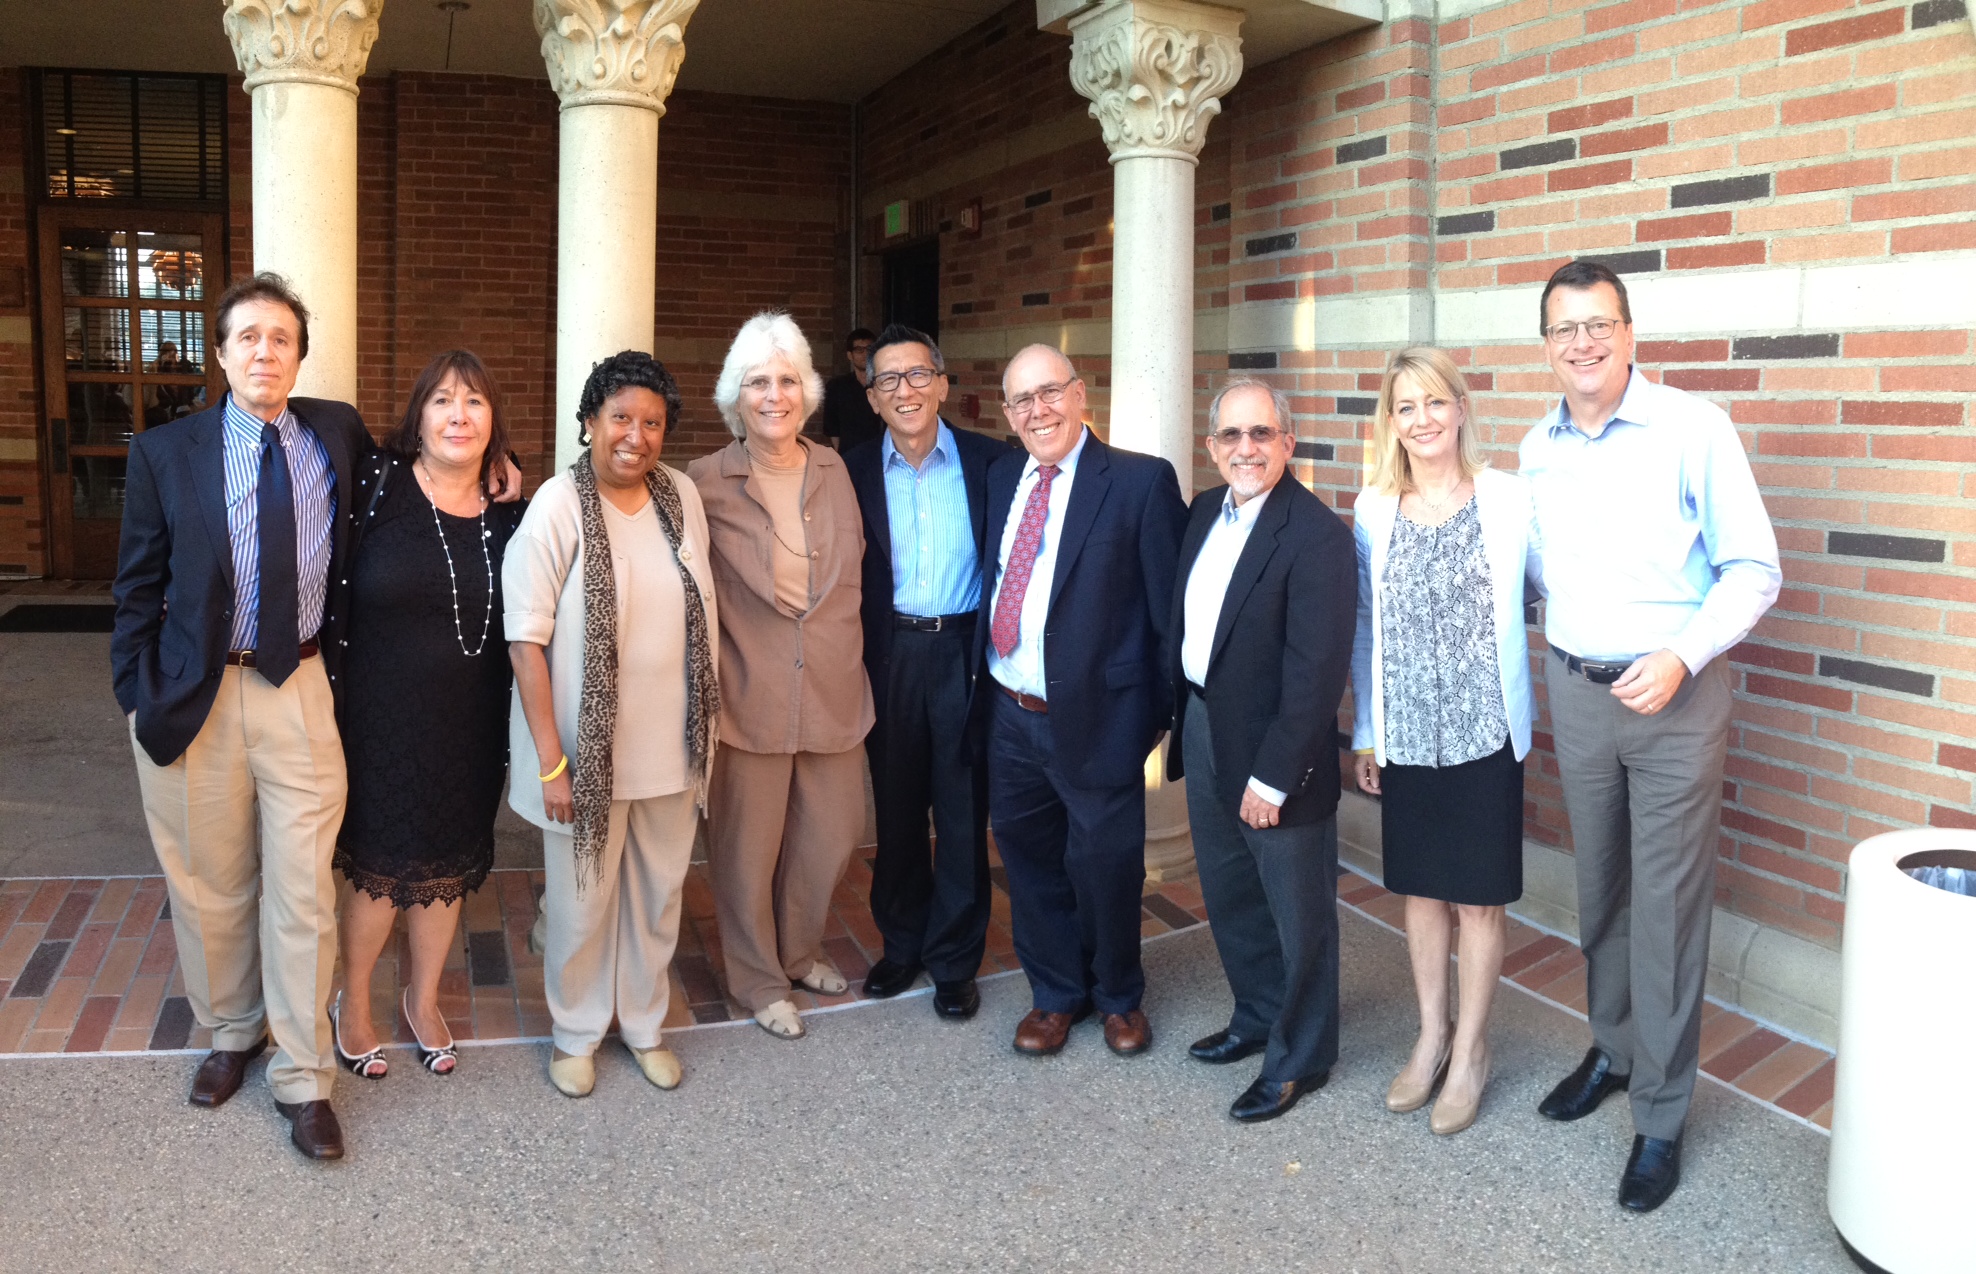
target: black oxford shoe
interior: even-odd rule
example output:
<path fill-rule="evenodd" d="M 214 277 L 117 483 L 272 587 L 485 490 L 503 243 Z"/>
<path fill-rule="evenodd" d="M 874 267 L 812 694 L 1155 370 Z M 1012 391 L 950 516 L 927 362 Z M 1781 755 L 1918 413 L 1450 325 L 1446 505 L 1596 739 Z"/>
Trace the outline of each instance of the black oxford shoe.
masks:
<path fill-rule="evenodd" d="M 1328 1082 L 1329 1070 L 1297 1080 L 1277 1081 L 1259 1077 L 1235 1100 L 1230 1109 L 1231 1118 L 1244 1123 L 1257 1123 L 1276 1118 L 1288 1112 L 1306 1093 L 1320 1089 Z"/>
<path fill-rule="evenodd" d="M 971 1019 L 980 1008 L 980 996 L 974 978 L 950 982 L 936 982 L 933 1003 L 934 1010 L 940 1017 L 957 1020 Z"/>
<path fill-rule="evenodd" d="M 863 984 L 863 991 L 867 997 L 881 999 L 894 997 L 910 988 L 924 969 L 919 963 L 901 964 L 882 957 L 879 961 L 871 967 Z"/>
<path fill-rule="evenodd" d="M 1636 1135 L 1626 1168 L 1621 1180 L 1618 1202 L 1624 1208 L 1639 1213 L 1651 1212 L 1667 1200 L 1674 1192 L 1680 1181 L 1680 1143 L 1678 1139 L 1668 1140 Z"/>
<path fill-rule="evenodd" d="M 1539 1113 L 1547 1118 L 1559 1121 L 1573 1121 L 1591 1114 L 1609 1094 L 1627 1089 L 1631 1076 L 1612 1072 L 1612 1059 L 1598 1047 L 1590 1048 L 1577 1068 L 1554 1088 L 1540 1104 Z"/>
<path fill-rule="evenodd" d="M 1239 1036 L 1227 1030 L 1222 1030 L 1194 1042 L 1188 1049 L 1191 1058 L 1211 1064 L 1228 1064 L 1250 1056 L 1265 1049 L 1266 1039 L 1250 1039 Z"/>
<path fill-rule="evenodd" d="M 314 1160 L 338 1160 L 344 1156 L 344 1145 L 340 1125 L 327 1100 L 292 1103 L 276 1100 L 278 1112 L 291 1123 L 291 1141 L 304 1155 Z"/>

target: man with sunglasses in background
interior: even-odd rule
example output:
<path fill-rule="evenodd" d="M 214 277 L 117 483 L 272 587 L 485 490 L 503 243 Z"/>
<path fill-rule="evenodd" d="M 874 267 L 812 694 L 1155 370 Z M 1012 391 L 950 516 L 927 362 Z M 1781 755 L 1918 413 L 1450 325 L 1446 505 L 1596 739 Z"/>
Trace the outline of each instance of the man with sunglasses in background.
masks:
<path fill-rule="evenodd" d="M 1338 1054 L 1339 941 L 1335 899 L 1337 864 L 1336 812 L 1340 795 L 1336 716 L 1349 671 L 1357 608 L 1356 556 L 1350 530 L 1327 506 L 1287 472 L 1296 447 L 1287 397 L 1264 382 L 1238 377 L 1222 389 L 1209 408 L 1208 450 L 1226 484 L 1197 494 L 1182 544 L 1170 626 L 1168 682 L 1174 703 L 1174 736 L 1166 757 L 1169 778 L 1186 777 L 1190 825 L 1209 920 L 1235 1002 L 1229 1025 L 1189 1048 L 1195 1059 L 1221 1065 L 1263 1052 L 1260 1074 L 1234 1102 L 1229 1114 L 1245 1124 L 1276 1118 L 1326 1081 Z"/>
<path fill-rule="evenodd" d="M 907 990 L 924 970 L 934 982 L 933 1009 L 944 1019 L 970 1019 L 981 1003 L 975 980 L 984 952 L 992 898 L 986 846 L 986 774 L 967 737 L 968 710 L 976 673 L 975 645 L 986 523 L 986 475 L 991 462 L 1011 449 L 993 438 L 951 427 L 939 414 L 950 388 L 943 357 L 930 336 L 908 327 L 891 324 L 869 347 L 870 401 L 886 429 L 877 440 L 852 448 L 844 459 L 864 517 L 863 602 L 864 657 L 873 693 L 876 722 L 866 741 L 876 809 L 877 849 L 872 868 L 871 911 L 885 948 L 863 982 L 866 995 L 885 999 Z M 929 810 L 936 838 L 928 842 Z"/>
<path fill-rule="evenodd" d="M 1775 601 L 1782 581 L 1775 537 L 1739 437 L 1723 410 L 1694 395 L 1649 381 L 1633 366 L 1634 336 L 1625 284 L 1605 265 L 1580 260 L 1557 270 L 1540 296 L 1540 332 L 1564 397 L 1522 440 L 1520 468 L 1531 485 L 1543 550 L 1549 711 L 1574 849 L 1592 1045 L 1581 1064 L 1540 1103 L 1540 1114 L 1563 1122 L 1589 1115 L 1612 1091 L 1629 1090 L 1636 1138 L 1619 1188 L 1620 1206 L 1642 1213 L 1660 1206 L 1679 1183 L 1680 1139 L 1696 1079 L 1732 681 L 1726 655 Z"/>
<path fill-rule="evenodd" d="M 1151 1029 L 1141 1007 L 1140 904 L 1145 874 L 1144 765 L 1172 715 L 1162 664 L 1185 509 L 1174 468 L 1166 460 L 1110 447 L 1085 429 L 1085 386 L 1061 350 L 1034 344 L 1013 357 L 1002 377 L 1004 412 L 1027 453 L 1000 457 L 989 470 L 987 525 L 992 536 L 977 636 L 976 719 L 988 763 L 990 819 L 1006 873 L 1015 949 L 1031 985 L 1034 1009 L 1018 1024 L 1016 1051 L 1044 1057 L 1063 1049 L 1073 1024 L 1098 1011 L 1107 1045 L 1120 1056 L 1142 1053 L 1151 1045 Z"/>

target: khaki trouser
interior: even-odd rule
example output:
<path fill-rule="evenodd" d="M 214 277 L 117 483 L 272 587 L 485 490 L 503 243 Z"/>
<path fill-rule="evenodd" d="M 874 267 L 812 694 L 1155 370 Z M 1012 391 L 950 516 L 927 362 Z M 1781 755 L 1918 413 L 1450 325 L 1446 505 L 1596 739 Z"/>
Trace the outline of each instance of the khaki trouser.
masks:
<path fill-rule="evenodd" d="M 756 754 L 723 744 L 719 745 L 709 796 L 709 865 L 730 996 L 754 1012 L 790 996 L 792 986 L 822 955 L 821 944 L 832 898 L 865 821 L 863 748 L 836 753 Z"/>
<path fill-rule="evenodd" d="M 298 1102 L 329 1098 L 335 1071 L 327 1006 L 337 948 L 336 900 L 330 866 L 347 796 L 345 762 L 323 662 L 311 656 L 278 688 L 252 669 L 227 666 L 213 707 L 189 749 L 169 766 L 156 766 L 132 736 L 145 815 L 167 883 L 180 966 L 194 1019 L 212 1031 L 215 1049 L 243 1050 L 271 1032 L 276 1048 L 267 1076 L 276 1100 Z"/>
<path fill-rule="evenodd" d="M 596 874 L 576 882 L 573 832 L 545 828 L 545 989 L 555 1045 L 566 1054 L 587 1056 L 595 1052 L 616 1015 L 622 1041 L 639 1049 L 657 1047 L 669 1003 L 669 971 L 678 939 L 682 910 L 682 891 L 699 817 L 692 790 L 678 794 L 612 803 L 608 836 Z"/>

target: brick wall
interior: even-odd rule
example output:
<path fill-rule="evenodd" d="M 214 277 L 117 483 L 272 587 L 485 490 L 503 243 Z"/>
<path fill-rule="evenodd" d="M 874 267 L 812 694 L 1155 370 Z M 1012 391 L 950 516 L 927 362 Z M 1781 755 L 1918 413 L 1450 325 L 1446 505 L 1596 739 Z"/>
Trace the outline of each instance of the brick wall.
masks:
<path fill-rule="evenodd" d="M 15 69 L 0 69 L 0 577 L 40 575 L 45 547 L 42 486 L 36 439 L 39 432 L 39 371 L 32 339 L 32 244 L 24 185 L 26 168 L 23 156 L 26 95 L 25 74 Z"/>

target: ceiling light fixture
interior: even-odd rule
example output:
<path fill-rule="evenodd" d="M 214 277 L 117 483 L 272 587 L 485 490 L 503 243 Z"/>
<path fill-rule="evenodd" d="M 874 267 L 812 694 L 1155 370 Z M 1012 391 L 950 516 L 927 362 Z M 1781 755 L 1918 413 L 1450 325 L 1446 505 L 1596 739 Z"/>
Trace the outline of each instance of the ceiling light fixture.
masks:
<path fill-rule="evenodd" d="M 460 12 L 468 10 L 471 6 L 468 0 L 438 0 L 436 7 L 447 15 L 448 21 L 447 39 L 444 69 L 450 70 L 454 25 L 455 19 Z"/>

